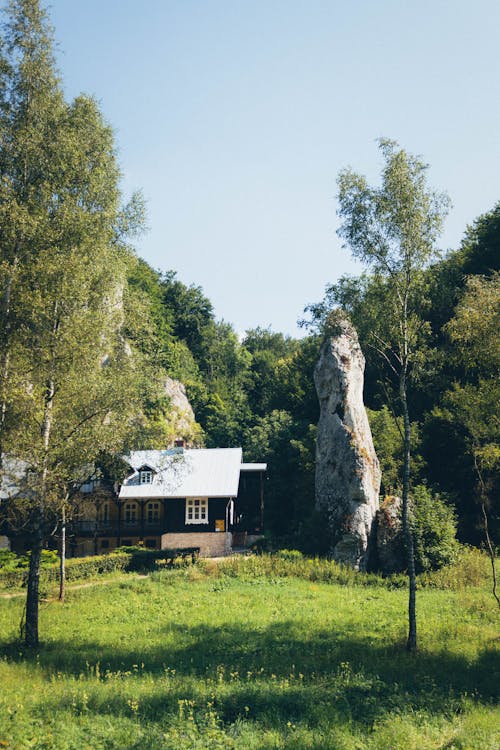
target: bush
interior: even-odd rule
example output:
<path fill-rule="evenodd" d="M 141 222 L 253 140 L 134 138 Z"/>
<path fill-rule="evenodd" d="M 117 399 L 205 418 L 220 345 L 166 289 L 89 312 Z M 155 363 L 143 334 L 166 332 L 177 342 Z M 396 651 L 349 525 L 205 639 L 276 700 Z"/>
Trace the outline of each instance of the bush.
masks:
<path fill-rule="evenodd" d="M 273 547 L 271 540 L 268 536 L 262 536 L 250 545 L 249 544 L 248 550 L 257 554 L 261 554 L 271 552 Z"/>
<path fill-rule="evenodd" d="M 423 587 L 444 589 L 459 590 L 471 587 L 491 585 L 492 576 L 491 561 L 486 553 L 474 547 L 459 546 L 454 562 L 441 568 L 437 571 L 423 573 L 418 579 L 419 585 Z"/>
<path fill-rule="evenodd" d="M 164 550 L 149 550 L 142 547 L 122 547 L 111 553 L 97 556 L 77 558 L 70 558 L 66 560 L 66 581 L 83 580 L 106 573 L 117 572 L 144 572 L 157 570 L 159 565 L 165 568 L 177 568 L 186 566 L 192 563 L 198 558 L 199 548 L 195 548 Z M 29 556 L 18 556 L 8 551 L 0 558 L 0 588 L 18 588 L 26 586 L 28 572 Z M 55 583 L 59 580 L 59 559 L 56 552 L 43 550 L 40 578 L 40 585 Z"/>
<path fill-rule="evenodd" d="M 126 553 L 110 553 L 112 554 L 80 558 L 71 558 L 66 561 L 66 580 L 70 581 L 87 579 L 105 573 L 127 571 L 131 556 Z M 0 569 L 0 586 L 4 588 L 17 588 L 26 586 L 28 573 L 27 565 L 8 570 Z M 40 586 L 55 583 L 59 580 L 59 562 L 42 565 L 40 576 Z"/>
<path fill-rule="evenodd" d="M 130 555 L 130 561 L 126 571 L 133 572 L 144 571 L 144 572 L 157 570 L 159 564 L 165 567 L 178 567 L 195 561 L 199 554 L 199 548 L 195 547 L 182 549 L 167 549 L 161 550 L 151 549 L 147 549 L 141 546 L 122 546 L 116 550 Z"/>
<path fill-rule="evenodd" d="M 22 563 L 27 561 L 27 558 L 16 555 L 17 554 L 6 549 L 0 549 L 0 572 L 5 572 L 14 570 L 20 567 L 22 567 Z"/>
<path fill-rule="evenodd" d="M 303 559 L 303 554 L 299 550 L 293 549 L 284 549 L 276 551 L 276 557 L 287 560 L 296 561 Z"/>
<path fill-rule="evenodd" d="M 456 536 L 457 524 L 454 511 L 443 496 L 436 493 L 432 493 L 426 485 L 420 485 L 413 488 L 412 495 L 413 504 L 411 522 L 414 541 L 416 572 L 420 573 L 432 570 L 437 570 L 445 565 L 451 564 L 457 557 L 459 546 Z"/>
<path fill-rule="evenodd" d="M 2 549 L 0 552 L 0 572 L 15 571 L 21 569 L 27 569 L 29 566 L 30 553 L 29 552 L 25 555 L 19 555 L 8 550 Z M 58 553 L 54 550 L 47 550 L 43 549 L 41 555 L 41 569 L 48 567 L 58 562 Z"/>
<path fill-rule="evenodd" d="M 114 552 L 109 554 L 82 558 L 71 558 L 66 561 L 66 577 L 67 581 L 81 580 L 93 577 L 102 574 L 114 572 L 123 572 L 127 570 L 130 562 L 130 555 L 122 552 Z M 41 578 L 44 578 L 48 582 L 55 582 L 59 580 L 59 565 L 57 564 L 50 569 L 50 575 L 46 577 L 46 572 L 41 574 Z"/>

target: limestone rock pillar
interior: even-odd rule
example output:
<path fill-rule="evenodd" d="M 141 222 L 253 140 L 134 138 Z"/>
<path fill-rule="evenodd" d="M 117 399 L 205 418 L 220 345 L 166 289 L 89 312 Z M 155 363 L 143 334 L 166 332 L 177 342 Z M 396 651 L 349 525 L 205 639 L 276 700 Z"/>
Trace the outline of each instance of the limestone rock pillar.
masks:
<path fill-rule="evenodd" d="M 314 380 L 320 404 L 320 416 L 318 427 L 316 457 L 316 507 L 327 519 L 331 536 L 331 551 L 334 559 L 358 569 L 366 569 L 374 519 L 378 509 L 381 474 L 363 401 L 363 389 L 365 360 L 354 328 L 346 321 L 340 321 L 337 335 L 330 338 L 323 344 L 314 374 Z"/>

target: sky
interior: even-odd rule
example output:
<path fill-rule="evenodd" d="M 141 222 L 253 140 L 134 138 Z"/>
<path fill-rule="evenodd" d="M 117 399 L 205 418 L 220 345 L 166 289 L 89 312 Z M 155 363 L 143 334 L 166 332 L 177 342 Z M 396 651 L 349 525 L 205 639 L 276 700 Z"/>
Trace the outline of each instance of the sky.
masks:
<path fill-rule="evenodd" d="M 348 165 L 377 185 L 382 165 L 376 139 L 389 136 L 430 165 L 427 179 L 432 188 L 448 192 L 453 204 L 441 242 L 442 249 L 458 248 L 466 226 L 499 201 L 500 131 L 500 0 L 145 0 L 51 0 L 50 13 L 58 45 L 57 59 L 68 99 L 82 92 L 94 95 L 115 131 L 125 198 L 142 189 L 148 205 L 148 232 L 135 243 L 138 254 L 157 270 L 176 270 L 181 281 L 201 286 L 213 304 L 217 318 L 231 322 L 239 333 L 260 326 L 293 335 L 304 335 L 296 326 L 306 304 L 321 300 L 325 286 L 343 274 L 361 271 L 336 235 L 336 176 Z"/>

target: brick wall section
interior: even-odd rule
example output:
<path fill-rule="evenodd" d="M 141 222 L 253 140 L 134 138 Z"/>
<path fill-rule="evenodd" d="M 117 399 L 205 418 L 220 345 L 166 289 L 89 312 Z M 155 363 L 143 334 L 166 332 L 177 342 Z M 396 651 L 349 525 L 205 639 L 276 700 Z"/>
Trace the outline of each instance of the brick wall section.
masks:
<path fill-rule="evenodd" d="M 161 549 L 179 549 L 191 547 L 199 547 L 201 557 L 217 557 L 227 555 L 231 553 L 232 536 L 230 532 L 194 532 L 190 533 L 171 533 L 163 534 L 161 538 Z"/>

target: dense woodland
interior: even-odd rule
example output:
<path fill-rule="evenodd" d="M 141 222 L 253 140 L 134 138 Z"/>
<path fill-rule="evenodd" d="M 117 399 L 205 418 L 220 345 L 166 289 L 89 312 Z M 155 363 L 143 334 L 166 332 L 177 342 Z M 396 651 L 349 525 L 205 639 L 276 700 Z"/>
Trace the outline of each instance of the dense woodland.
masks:
<path fill-rule="evenodd" d="M 318 406 L 312 376 L 322 338 L 329 333 L 329 313 L 340 307 L 348 313 L 356 327 L 366 359 L 365 400 L 383 473 L 383 493 L 388 494 L 400 492 L 401 437 L 398 428 L 398 401 L 375 350 L 370 347 L 370 332 L 376 324 L 381 280 L 374 275 L 343 278 L 327 288 L 324 299 L 306 309 L 308 335 L 297 340 L 267 329 L 248 330 L 240 343 L 231 325 L 216 320 L 211 304 L 200 287 L 183 285 L 174 272 L 156 272 L 139 259 L 129 274 L 129 285 L 146 299 L 151 309 L 151 327 L 146 346 L 160 367 L 183 382 L 203 432 L 201 438 L 206 446 L 242 445 L 246 459 L 269 461 L 269 478 L 266 490 L 267 530 L 283 544 L 319 550 L 319 527 L 314 518 L 314 451 Z M 495 445 L 498 434 L 498 358 L 500 219 L 500 203 L 466 229 L 461 246 L 430 266 L 423 274 L 419 291 L 419 307 L 428 334 L 420 374 L 413 386 L 410 405 L 413 443 L 413 485 L 426 485 L 431 495 L 437 495 L 456 511 L 460 540 L 480 545 L 485 537 L 479 501 L 482 480 L 487 488 L 491 533 L 498 534 L 498 508 L 492 501 L 498 494 L 498 450 Z M 473 465 L 475 444 L 489 453 L 481 476 Z M 148 406 L 152 417 L 162 406 L 152 402 Z M 472 415 L 483 424 L 478 431 Z"/>
<path fill-rule="evenodd" d="M 0 51 L 0 324 L 3 336 L 0 363 L 0 455 L 13 456 L 26 468 L 23 502 L 3 506 L 5 523 L 29 534 L 31 554 L 26 622 L 35 622 L 37 573 L 42 548 L 64 514 L 70 517 L 72 497 L 92 466 L 101 466 L 110 477 L 116 469 L 112 460 L 128 448 L 163 447 L 171 441 L 170 404 L 161 387 L 166 374 L 184 383 L 199 426 L 187 438 L 196 445 L 243 447 L 245 460 L 269 462 L 265 523 L 270 545 L 294 547 L 316 554 L 327 550 L 323 524 L 314 512 L 314 454 L 318 407 L 312 375 L 322 339 L 334 330 L 337 310 L 350 317 L 357 330 L 366 359 L 365 399 L 383 472 L 383 493 L 401 492 L 403 431 L 397 384 L 388 374 L 373 343 L 373 332 L 383 330 L 391 282 L 375 269 L 357 278 L 345 277 L 328 287 L 324 299 L 307 306 L 303 337 L 297 340 L 268 329 L 249 330 L 241 342 L 230 323 L 216 319 L 212 304 L 199 286 L 182 283 L 173 271 L 159 272 L 135 255 L 132 242 L 144 225 L 144 205 L 139 195 L 123 203 L 113 134 L 92 97 L 80 96 L 66 103 L 54 63 L 50 25 L 37 0 L 13 0 L 8 7 Z M 493 501 L 499 496 L 498 410 L 500 203 L 466 229 L 461 247 L 419 269 L 412 287 L 411 307 L 417 325 L 408 396 L 413 455 L 411 485 L 421 532 L 439 534 L 457 523 L 459 540 L 479 545 L 484 542 L 486 517 L 492 539 L 498 542 L 499 512 Z M 421 538 L 419 564 L 423 569 L 432 544 Z M 37 643 L 36 626 L 26 641 Z"/>

